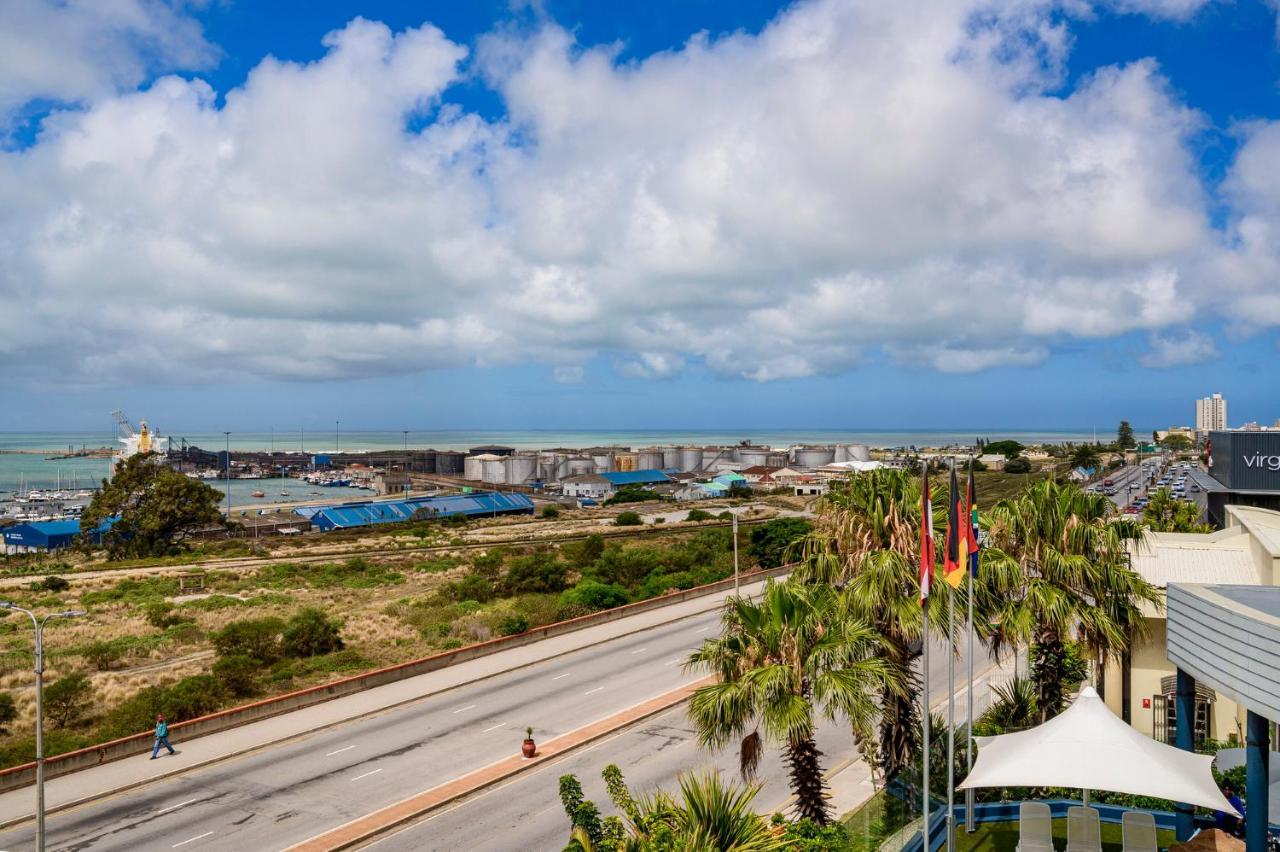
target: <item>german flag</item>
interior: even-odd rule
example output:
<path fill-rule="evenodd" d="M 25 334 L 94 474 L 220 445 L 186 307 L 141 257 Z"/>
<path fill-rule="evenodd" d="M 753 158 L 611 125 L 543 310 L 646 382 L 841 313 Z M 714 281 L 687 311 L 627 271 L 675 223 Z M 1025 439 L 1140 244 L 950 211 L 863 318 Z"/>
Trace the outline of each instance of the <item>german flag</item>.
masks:
<path fill-rule="evenodd" d="M 951 465 L 944 570 L 944 578 L 955 589 L 961 585 L 964 574 L 968 567 L 967 549 L 966 544 L 968 537 L 963 528 L 969 524 L 964 506 L 964 500 L 959 489 L 954 464 Z"/>

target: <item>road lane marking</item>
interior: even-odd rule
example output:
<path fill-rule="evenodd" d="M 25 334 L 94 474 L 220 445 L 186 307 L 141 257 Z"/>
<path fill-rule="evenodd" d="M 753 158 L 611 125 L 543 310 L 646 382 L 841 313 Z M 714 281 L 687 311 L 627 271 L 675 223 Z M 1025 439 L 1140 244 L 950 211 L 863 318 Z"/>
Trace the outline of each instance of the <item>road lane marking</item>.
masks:
<path fill-rule="evenodd" d="M 460 708 L 453 711 L 452 710 L 453 714 L 457 714 L 474 708 L 478 705 L 473 704 L 465 707 Z"/>
<path fill-rule="evenodd" d="M 673 665 L 681 662 L 681 658 L 675 658 L 664 663 L 664 667 L 665 666 Z"/>
<path fill-rule="evenodd" d="M 383 769 L 379 768 L 355 777 L 351 779 L 352 782 L 357 781 L 382 771 Z"/>
<path fill-rule="evenodd" d="M 590 695 L 597 692 L 601 691 L 606 688 L 602 686 L 588 691 L 583 694 L 586 695 Z"/>
<path fill-rule="evenodd" d="M 570 672 L 553 677 L 553 680 L 558 680 L 569 676 L 573 673 Z"/>
<path fill-rule="evenodd" d="M 324 756 L 332 756 L 355 748 L 354 744 L 328 753 Z"/>
<path fill-rule="evenodd" d="M 502 727 L 506 725 L 506 722 L 502 722 L 484 730 L 482 733 L 487 733 Z"/>
<path fill-rule="evenodd" d="M 171 848 L 177 848 L 200 839 L 207 837 L 213 834 L 213 830 L 197 836 L 187 839 L 171 846 Z"/>
<path fill-rule="evenodd" d="M 631 652 L 631 655 L 634 655 L 642 653 L 648 650 L 646 649 L 648 648 L 642 648 Z"/>
<path fill-rule="evenodd" d="M 199 800 L 196 797 L 165 808 L 157 812 L 157 815 L 171 811 Z"/>
<path fill-rule="evenodd" d="M 700 634 L 705 632 L 709 630 L 711 626 L 707 626 L 697 630 L 696 633 Z"/>

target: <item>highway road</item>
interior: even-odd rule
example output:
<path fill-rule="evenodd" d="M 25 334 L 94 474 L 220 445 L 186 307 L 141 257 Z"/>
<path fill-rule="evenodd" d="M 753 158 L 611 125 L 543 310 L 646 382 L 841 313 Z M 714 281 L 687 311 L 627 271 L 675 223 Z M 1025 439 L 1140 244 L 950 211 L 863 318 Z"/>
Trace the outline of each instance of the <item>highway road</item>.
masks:
<path fill-rule="evenodd" d="M 634 794 L 661 788 L 672 794 L 678 792 L 677 774 L 687 770 L 720 770 L 725 780 L 738 780 L 738 743 L 712 753 L 702 749 L 682 705 L 631 727 L 609 739 L 578 750 L 566 758 L 524 773 L 512 782 L 481 792 L 458 804 L 442 808 L 410 826 L 360 847 L 385 852 L 412 852 L 419 850 L 502 852 L 516 848 L 512 838 L 519 838 L 519 846 L 530 850 L 559 849 L 568 839 L 568 824 L 558 796 L 558 777 L 569 772 L 578 776 L 587 797 L 596 802 L 606 816 L 618 812 L 609 800 L 600 773 L 608 763 L 617 763 Z M 754 803 L 757 812 L 770 813 L 786 804 L 791 794 L 779 748 L 768 747 L 761 762 L 756 780 L 763 786 Z M 852 738 L 844 725 L 822 722 L 816 735 L 824 770 L 830 771 L 858 757 Z M 941 646 L 930 657 L 932 699 L 940 700 L 946 695 L 947 671 L 945 650 Z M 966 675 L 962 657 L 955 668 L 958 687 Z M 979 678 L 986 665 L 978 664 L 974 675 Z M 957 705 L 958 722 L 964 716 L 964 707 Z"/>
<path fill-rule="evenodd" d="M 718 612 L 692 616 L 470 684 L 265 749 L 49 816 L 48 825 L 50 849 L 95 850 L 277 850 L 517 752 L 525 725 L 534 726 L 535 738 L 545 741 L 698 679 L 680 668 L 687 653 L 718 627 Z M 25 825 L 0 834 L 0 850 L 32 848 L 34 827 Z M 945 683 L 946 656 L 931 654 L 932 683 Z M 607 749 L 596 752 L 608 763 Z"/>

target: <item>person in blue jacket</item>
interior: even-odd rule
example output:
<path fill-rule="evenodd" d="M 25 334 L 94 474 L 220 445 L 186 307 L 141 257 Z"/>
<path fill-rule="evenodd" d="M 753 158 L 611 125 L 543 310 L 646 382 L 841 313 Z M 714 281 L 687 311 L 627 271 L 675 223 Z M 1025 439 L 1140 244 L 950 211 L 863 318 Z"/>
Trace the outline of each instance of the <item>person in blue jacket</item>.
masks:
<path fill-rule="evenodd" d="M 170 755 L 176 754 L 175 750 L 170 743 L 168 739 L 168 730 L 166 721 L 162 715 L 158 715 L 155 730 L 155 741 L 151 757 L 152 760 L 156 759 L 162 746 L 168 749 Z"/>

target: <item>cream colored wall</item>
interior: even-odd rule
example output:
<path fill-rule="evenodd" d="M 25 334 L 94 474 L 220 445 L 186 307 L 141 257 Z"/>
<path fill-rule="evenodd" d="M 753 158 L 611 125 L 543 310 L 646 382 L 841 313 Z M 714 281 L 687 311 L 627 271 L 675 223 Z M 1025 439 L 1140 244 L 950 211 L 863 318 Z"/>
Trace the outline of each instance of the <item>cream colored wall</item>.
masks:
<path fill-rule="evenodd" d="M 1153 698 L 1161 693 L 1161 682 L 1164 677 L 1175 674 L 1176 669 L 1166 656 L 1166 620 L 1162 618 L 1147 618 L 1148 636 L 1136 642 L 1132 650 L 1130 671 L 1131 723 L 1135 729 L 1148 736 L 1153 734 L 1153 708 L 1143 708 L 1143 700 Z M 1226 741 L 1233 736 L 1240 737 L 1244 723 L 1244 710 L 1235 703 L 1219 694 L 1213 708 L 1211 723 L 1211 737 Z M 1113 707 L 1111 697 L 1111 682 L 1109 678 L 1107 704 L 1118 713 L 1120 705 L 1119 690 Z M 1115 667 L 1108 666 L 1108 674 Z"/>

